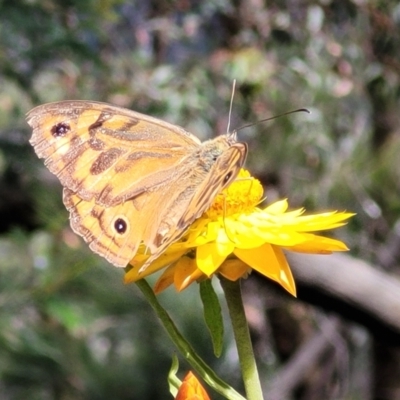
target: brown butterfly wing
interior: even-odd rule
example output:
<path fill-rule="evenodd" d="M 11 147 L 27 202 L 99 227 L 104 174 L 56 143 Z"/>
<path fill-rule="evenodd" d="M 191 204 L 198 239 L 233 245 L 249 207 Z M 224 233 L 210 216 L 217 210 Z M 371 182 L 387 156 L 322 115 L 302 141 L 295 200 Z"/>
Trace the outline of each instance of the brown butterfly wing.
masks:
<path fill-rule="evenodd" d="M 160 206 L 160 194 L 156 192 L 146 192 L 140 195 L 134 200 L 129 200 L 119 205 L 106 207 L 96 204 L 94 199 L 88 202 L 82 199 L 69 189 L 64 188 L 63 201 L 70 213 L 70 221 L 72 229 L 77 233 L 82 236 L 92 250 L 106 258 L 112 264 L 119 267 L 125 267 L 137 252 L 139 245 L 143 242 L 151 251 L 155 251 L 154 240 L 156 233 L 157 210 Z"/>
<path fill-rule="evenodd" d="M 246 155 L 245 145 L 238 143 L 224 151 L 216 163 L 207 172 L 199 166 L 199 160 L 191 156 L 191 165 L 177 172 L 171 184 L 160 191 L 156 190 L 145 192 L 122 204 L 112 207 L 104 207 L 95 203 L 94 198 L 88 203 L 68 189 L 64 189 L 64 202 L 71 215 L 71 225 L 74 231 L 82 236 L 89 245 L 92 250 L 101 255 L 114 265 L 124 267 L 135 255 L 140 244 L 144 243 L 148 248 L 151 256 L 142 268 L 142 271 L 154 260 L 160 256 L 169 245 L 180 238 L 192 222 L 208 209 L 215 196 L 235 178 L 243 163 Z"/>
<path fill-rule="evenodd" d="M 58 176 L 64 186 L 64 202 L 70 214 L 72 228 L 88 242 L 92 250 L 103 256 L 116 266 L 124 266 L 133 258 L 142 242 L 148 247 L 152 255 L 142 270 L 155 259 L 173 242 L 181 237 L 190 224 L 210 206 L 215 196 L 235 178 L 246 157 L 246 146 L 237 142 L 232 136 L 224 135 L 202 144 L 193 136 L 181 128 L 142 114 L 101 103 L 80 101 L 68 101 L 39 106 L 28 114 L 28 122 L 33 128 L 32 143 L 39 157 L 44 158 L 49 169 Z"/>
<path fill-rule="evenodd" d="M 247 153 L 247 148 L 246 144 L 240 143 L 235 143 L 231 145 L 225 144 L 226 136 L 221 136 L 215 139 L 216 145 L 223 143 L 223 146 L 231 146 L 224 149 L 216 161 L 205 174 L 200 162 L 193 171 L 192 182 L 196 182 L 197 177 L 197 184 L 191 187 L 187 187 L 174 202 L 172 202 L 166 212 L 168 216 L 161 224 L 157 233 L 157 246 L 147 261 L 141 268 L 142 273 L 153 261 L 159 257 L 168 246 L 180 238 L 191 224 L 205 212 L 209 209 L 215 197 L 236 178 L 245 161 Z"/>
<path fill-rule="evenodd" d="M 39 157 L 45 159 L 45 163 L 51 172 L 58 176 L 63 186 L 68 188 L 88 202 L 94 197 L 98 205 L 113 206 L 157 186 L 167 185 L 176 166 L 189 154 L 200 146 L 200 141 L 182 128 L 136 112 L 102 103 L 83 101 L 63 101 L 39 106 L 28 113 L 27 120 L 33 129 L 33 134 L 30 141 Z"/>
<path fill-rule="evenodd" d="M 213 201 L 218 194 L 235 180 L 246 159 L 247 153 L 247 145 L 244 143 L 234 143 L 221 154 L 211 168 L 207 176 L 196 189 L 187 207 L 180 217 L 177 224 L 178 229 L 185 229 L 196 219 L 209 209 Z M 220 136 L 222 139 L 224 136 Z"/>
<path fill-rule="evenodd" d="M 196 175 L 196 159 L 191 157 L 192 165 L 187 165 L 183 168 L 176 170 L 169 185 L 161 188 L 160 187 L 141 193 L 133 198 L 115 206 L 104 206 L 96 203 L 96 198 L 86 201 L 68 188 L 64 188 L 63 201 L 70 213 L 70 220 L 72 229 L 84 238 L 92 250 L 100 254 L 113 264 L 117 266 L 125 266 L 135 255 L 142 242 L 147 248 L 155 260 L 170 243 L 179 237 L 185 230 L 181 229 L 177 232 L 178 220 L 188 205 L 198 185 L 197 181 L 205 176 Z"/>

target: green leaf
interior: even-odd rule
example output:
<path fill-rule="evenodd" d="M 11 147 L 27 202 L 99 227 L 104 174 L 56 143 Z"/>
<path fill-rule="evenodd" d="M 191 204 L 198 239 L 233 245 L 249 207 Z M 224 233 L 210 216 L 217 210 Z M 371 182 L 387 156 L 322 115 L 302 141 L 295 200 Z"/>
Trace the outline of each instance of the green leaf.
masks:
<path fill-rule="evenodd" d="M 168 374 L 168 378 L 169 390 L 173 397 L 175 398 L 177 394 L 179 388 L 182 382 L 180 380 L 176 375 L 178 371 L 179 365 L 179 361 L 176 355 L 174 354 L 172 358 L 172 364 Z"/>
<path fill-rule="evenodd" d="M 221 308 L 217 294 L 216 294 L 210 280 L 208 279 L 200 283 L 200 294 L 202 301 L 204 309 L 204 316 L 206 324 L 211 335 L 213 346 L 215 356 L 219 358 L 222 352 L 223 340 L 224 329 Z"/>

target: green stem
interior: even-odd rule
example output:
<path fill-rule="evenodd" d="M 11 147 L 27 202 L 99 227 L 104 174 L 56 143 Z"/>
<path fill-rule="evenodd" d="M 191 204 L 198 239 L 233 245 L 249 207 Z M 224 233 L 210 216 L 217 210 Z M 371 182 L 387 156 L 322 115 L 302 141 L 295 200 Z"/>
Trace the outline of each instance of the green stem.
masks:
<path fill-rule="evenodd" d="M 246 393 L 248 400 L 262 400 L 263 396 L 252 345 L 247 321 L 242 300 L 240 284 L 240 280 L 233 282 L 221 277 L 219 278 L 224 292 L 228 307 L 238 352 L 239 360 Z"/>
<path fill-rule="evenodd" d="M 164 308 L 162 307 L 150 286 L 143 278 L 135 283 L 136 284 L 161 321 L 170 338 L 191 366 L 206 383 L 216 391 L 226 398 L 232 400 L 246 400 L 242 396 L 215 374 L 215 373 L 197 354 L 191 346 L 181 334 Z"/>

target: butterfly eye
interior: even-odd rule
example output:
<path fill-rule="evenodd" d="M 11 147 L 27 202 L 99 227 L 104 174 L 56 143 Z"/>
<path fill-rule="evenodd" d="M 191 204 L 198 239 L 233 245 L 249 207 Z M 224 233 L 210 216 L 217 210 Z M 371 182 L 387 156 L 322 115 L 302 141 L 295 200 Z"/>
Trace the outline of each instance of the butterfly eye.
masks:
<path fill-rule="evenodd" d="M 62 137 L 64 136 L 71 130 L 70 125 L 64 122 L 60 122 L 52 127 L 51 132 L 51 134 L 55 137 Z"/>
<path fill-rule="evenodd" d="M 229 173 L 225 175 L 223 182 L 223 184 L 225 184 L 229 181 L 232 176 L 233 172 L 232 171 L 230 172 Z"/>
<path fill-rule="evenodd" d="M 114 227 L 117 233 L 122 235 L 123 234 L 126 232 L 127 228 L 127 223 L 124 219 L 120 218 L 117 218 L 114 223 Z"/>

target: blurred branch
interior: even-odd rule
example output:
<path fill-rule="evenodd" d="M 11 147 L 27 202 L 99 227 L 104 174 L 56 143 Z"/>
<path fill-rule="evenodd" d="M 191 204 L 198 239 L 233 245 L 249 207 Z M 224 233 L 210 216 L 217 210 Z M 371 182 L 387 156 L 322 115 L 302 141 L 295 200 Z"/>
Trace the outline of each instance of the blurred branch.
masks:
<path fill-rule="evenodd" d="M 327 349 L 331 348 L 337 331 L 340 329 L 340 321 L 335 318 L 330 318 L 324 320 L 319 327 L 317 333 L 299 347 L 296 352 L 284 366 L 277 372 L 265 393 L 265 398 L 272 400 L 281 400 L 289 398 L 293 390 L 305 379 L 311 368 L 314 368 L 318 361 Z"/>
<path fill-rule="evenodd" d="M 318 306 L 338 313 L 344 317 L 365 326 L 377 337 L 393 343 L 400 343 L 400 280 L 395 277 L 375 268 L 366 262 L 347 255 L 337 254 L 328 256 L 322 255 L 291 254 L 287 255 L 299 289 L 299 298 Z"/>
<path fill-rule="evenodd" d="M 397 264 L 396 260 L 400 258 L 400 219 L 394 225 L 393 229 L 389 232 L 386 239 L 384 243 L 378 246 L 376 252 L 376 257 L 379 262 L 384 269 L 389 270 L 393 270 Z"/>

